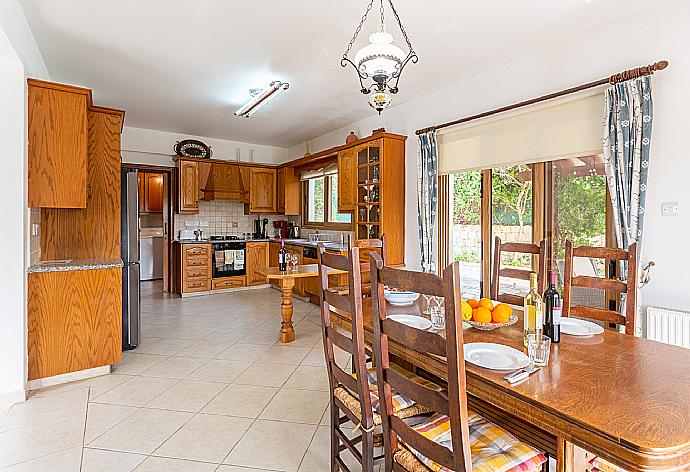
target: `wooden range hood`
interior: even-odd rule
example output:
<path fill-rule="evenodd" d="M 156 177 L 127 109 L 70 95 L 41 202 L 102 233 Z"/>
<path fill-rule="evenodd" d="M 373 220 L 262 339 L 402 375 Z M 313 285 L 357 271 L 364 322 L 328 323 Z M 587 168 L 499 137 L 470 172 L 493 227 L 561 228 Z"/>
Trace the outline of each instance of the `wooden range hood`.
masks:
<path fill-rule="evenodd" d="M 199 164 L 199 175 L 200 199 L 204 201 L 219 200 L 225 200 L 243 202 L 247 202 L 249 195 L 249 167 L 231 163 L 205 163 L 203 162 Z"/>

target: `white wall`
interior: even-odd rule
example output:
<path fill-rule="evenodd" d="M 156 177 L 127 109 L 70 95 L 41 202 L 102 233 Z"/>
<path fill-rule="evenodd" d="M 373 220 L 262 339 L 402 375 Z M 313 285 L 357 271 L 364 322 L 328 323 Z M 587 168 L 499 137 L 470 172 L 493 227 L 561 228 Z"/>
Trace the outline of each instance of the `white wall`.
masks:
<path fill-rule="evenodd" d="M 0 360 L 0 411 L 9 403 L 21 400 L 24 394 L 25 372 L 25 243 L 25 188 L 26 170 L 25 147 L 25 79 L 23 66 L 4 32 L 0 28 L 0 111 L 0 140 L 3 144 L 3 171 L 0 175 L 0 192 L 1 212 L 3 216 L 3 230 L 0 234 L 0 243 L 3 249 L 0 253 L 0 297 L 3 305 L 0 311 Z"/>
<path fill-rule="evenodd" d="M 384 126 L 387 131 L 407 135 L 406 194 L 406 262 L 415 264 L 419 262 L 419 251 L 416 196 L 416 140 L 414 130 L 535 97 L 608 76 L 615 72 L 665 59 L 670 60 L 670 68 L 654 76 L 654 122 L 651 163 L 642 261 L 655 260 L 657 265 L 653 273 L 653 281 L 641 291 L 641 303 L 690 310 L 689 274 L 690 258 L 687 243 L 690 230 L 690 186 L 687 182 L 690 171 L 690 160 L 687 155 L 687 117 L 690 104 L 690 57 L 687 47 L 690 42 L 690 2 L 680 0 L 658 8 L 651 3 L 647 11 L 590 31 L 565 43 L 551 45 L 545 37 L 545 50 L 462 82 L 384 111 L 379 118 L 372 110 L 372 116 L 309 141 L 311 152 L 342 144 L 349 130 L 361 130 L 360 136 L 368 135 L 371 130 Z M 661 202 L 680 201 L 680 217 L 661 217 Z M 290 159 L 301 156 L 305 150 L 305 144 L 289 148 Z M 433 88 L 433 75 L 443 71 L 429 71 L 429 88 Z M 424 58 L 420 56 L 420 62 L 409 67 L 424 68 Z M 400 95 L 405 95 L 405 81 L 403 73 Z M 356 89 L 357 83 L 353 75 L 351 86 Z M 469 44 L 456 47 L 473 47 Z"/>
<path fill-rule="evenodd" d="M 45 80 L 49 80 L 50 78 L 47 68 L 25 16 L 23 9 L 18 0 L 0 0 L 0 27 L 8 39 L 19 58 L 22 62 L 26 76 Z"/>
<path fill-rule="evenodd" d="M 286 148 L 261 145 L 196 136 L 186 135 L 162 131 L 129 127 L 125 127 L 122 136 L 122 154 L 123 162 L 167 166 L 173 166 L 174 162 L 171 157 L 174 153 L 173 148 L 177 141 L 188 139 L 197 139 L 212 147 L 213 159 L 236 160 L 239 156 L 239 161 L 273 164 L 280 164 L 287 160 L 288 152 Z"/>

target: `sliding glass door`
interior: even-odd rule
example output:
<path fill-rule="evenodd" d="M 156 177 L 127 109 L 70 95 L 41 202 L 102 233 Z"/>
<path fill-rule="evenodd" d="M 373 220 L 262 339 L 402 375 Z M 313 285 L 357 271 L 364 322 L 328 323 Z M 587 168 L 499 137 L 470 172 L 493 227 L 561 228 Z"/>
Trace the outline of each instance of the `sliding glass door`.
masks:
<path fill-rule="evenodd" d="M 481 171 L 474 171 L 451 174 L 449 183 L 451 204 L 449 206 L 450 232 L 450 249 L 449 253 L 451 261 L 461 261 L 461 286 L 464 298 L 476 298 L 481 297 L 481 280 L 482 272 L 481 268 L 482 238 L 481 214 L 482 196 L 481 188 L 482 184 L 482 178 Z"/>

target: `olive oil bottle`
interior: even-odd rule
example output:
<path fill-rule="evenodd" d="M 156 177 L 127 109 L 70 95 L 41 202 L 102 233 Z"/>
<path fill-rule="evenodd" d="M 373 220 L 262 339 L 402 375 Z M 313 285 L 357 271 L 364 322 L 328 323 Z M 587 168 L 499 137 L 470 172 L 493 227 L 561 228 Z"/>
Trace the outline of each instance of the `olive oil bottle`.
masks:
<path fill-rule="evenodd" d="M 523 342 L 526 347 L 528 344 L 528 334 L 535 334 L 539 338 L 543 332 L 543 303 L 542 298 L 538 291 L 537 274 L 531 271 L 530 276 L 530 291 L 524 296 L 524 333 Z"/>

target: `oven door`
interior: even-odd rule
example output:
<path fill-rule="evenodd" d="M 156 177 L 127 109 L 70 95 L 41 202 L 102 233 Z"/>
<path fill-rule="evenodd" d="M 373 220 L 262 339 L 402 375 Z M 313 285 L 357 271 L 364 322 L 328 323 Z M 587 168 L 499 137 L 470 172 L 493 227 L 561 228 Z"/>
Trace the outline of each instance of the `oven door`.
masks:
<path fill-rule="evenodd" d="M 212 277 L 217 278 L 246 275 L 245 262 L 245 252 L 246 244 L 243 242 L 236 242 L 234 243 L 224 243 L 212 244 L 212 258 L 213 262 L 212 271 Z"/>

